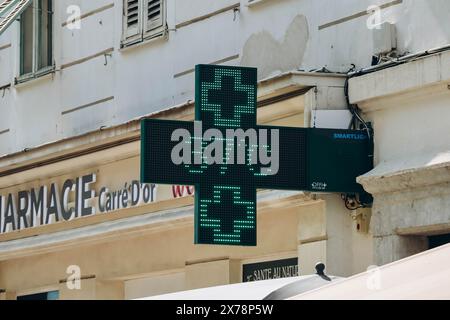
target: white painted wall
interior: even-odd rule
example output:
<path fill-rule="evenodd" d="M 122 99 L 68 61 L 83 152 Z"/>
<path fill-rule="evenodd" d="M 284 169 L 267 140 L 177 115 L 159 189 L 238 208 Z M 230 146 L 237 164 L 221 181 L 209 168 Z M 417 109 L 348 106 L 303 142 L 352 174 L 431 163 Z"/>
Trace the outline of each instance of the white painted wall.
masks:
<path fill-rule="evenodd" d="M 265 76 L 296 67 L 307 70 L 325 67 L 334 71 L 347 71 L 353 62 L 359 67 L 370 66 L 372 51 L 372 31 L 366 27 L 367 15 L 320 30 L 319 26 L 366 10 L 369 5 L 386 3 L 391 0 L 267 0 L 250 8 L 246 7 L 247 0 L 241 0 L 241 11 L 236 14 L 229 11 L 174 31 L 176 24 L 214 11 L 234 3 L 239 0 L 167 0 L 167 18 L 170 31 L 168 40 L 155 41 L 120 51 L 120 42 L 122 35 L 122 0 L 56 0 L 55 4 L 54 25 L 54 55 L 57 71 L 54 75 L 14 86 L 14 77 L 18 75 L 19 57 L 19 22 L 14 23 L 0 38 L 0 46 L 11 43 L 11 47 L 0 51 L 0 87 L 9 83 L 13 84 L 11 88 L 0 92 L 0 131 L 10 129 L 8 133 L 0 134 L 0 154 L 7 154 L 59 139 L 123 122 L 131 118 L 166 108 L 193 98 L 194 73 L 175 78 L 175 74 L 191 69 L 198 63 L 208 63 L 239 54 L 238 58 L 226 64 L 240 64 L 242 59 L 248 64 L 254 63 L 263 71 Z M 396 22 L 400 52 L 415 52 L 450 43 L 450 2 L 443 0 L 426 1 L 418 0 L 405 0 L 400 4 L 381 11 L 382 21 Z M 79 5 L 83 14 L 113 2 L 115 7 L 83 19 L 81 29 L 72 31 L 60 26 L 68 17 L 66 10 L 69 5 Z M 60 71 L 60 66 L 97 53 L 108 48 L 115 48 L 106 66 L 103 56 Z M 113 100 L 63 116 L 63 111 L 113 96 Z"/>

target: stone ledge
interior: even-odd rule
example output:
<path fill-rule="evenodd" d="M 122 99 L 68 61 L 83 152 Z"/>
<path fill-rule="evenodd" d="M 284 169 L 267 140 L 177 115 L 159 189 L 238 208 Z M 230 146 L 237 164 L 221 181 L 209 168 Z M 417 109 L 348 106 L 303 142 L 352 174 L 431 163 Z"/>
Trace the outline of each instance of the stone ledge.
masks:
<path fill-rule="evenodd" d="M 444 233 L 449 233 L 450 231 L 450 222 L 446 223 L 443 223 L 431 225 L 396 228 L 395 231 L 397 235 L 404 236 L 421 236 L 440 235 Z"/>
<path fill-rule="evenodd" d="M 450 152 L 438 154 L 434 158 L 430 155 L 426 155 L 409 159 L 405 159 L 389 160 L 377 165 L 373 170 L 357 178 L 357 182 L 363 185 L 364 189 L 368 192 L 375 195 L 378 194 L 407 190 L 433 185 L 442 184 L 450 182 Z"/>
<path fill-rule="evenodd" d="M 349 80 L 349 90 L 350 102 L 354 104 L 363 104 L 362 109 L 369 105 L 365 102 L 376 99 L 391 97 L 402 94 L 409 93 L 413 94 L 419 89 L 439 86 L 439 90 L 448 90 L 446 85 L 450 83 L 450 51 L 432 55 L 422 58 L 394 67 L 389 68 L 353 78 Z"/>

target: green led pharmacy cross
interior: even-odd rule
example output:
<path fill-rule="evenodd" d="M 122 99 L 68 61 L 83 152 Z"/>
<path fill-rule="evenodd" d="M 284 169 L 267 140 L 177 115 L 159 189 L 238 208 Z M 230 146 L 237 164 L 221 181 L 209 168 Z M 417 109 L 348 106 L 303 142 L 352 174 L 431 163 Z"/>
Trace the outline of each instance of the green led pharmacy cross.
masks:
<path fill-rule="evenodd" d="M 362 192 L 361 186 L 355 182 L 355 177 L 371 169 L 368 157 L 370 150 L 369 139 L 363 131 L 313 129 L 257 125 L 257 70 L 253 68 L 209 65 L 198 65 L 196 69 L 195 122 L 149 119 L 143 120 L 141 126 L 141 180 L 145 183 L 195 185 L 195 210 L 194 223 L 196 244 L 255 246 L 257 237 L 256 189 L 311 190 L 321 192 Z M 333 170 L 335 165 L 346 166 L 341 170 Z M 327 151 L 319 146 L 325 146 Z"/>

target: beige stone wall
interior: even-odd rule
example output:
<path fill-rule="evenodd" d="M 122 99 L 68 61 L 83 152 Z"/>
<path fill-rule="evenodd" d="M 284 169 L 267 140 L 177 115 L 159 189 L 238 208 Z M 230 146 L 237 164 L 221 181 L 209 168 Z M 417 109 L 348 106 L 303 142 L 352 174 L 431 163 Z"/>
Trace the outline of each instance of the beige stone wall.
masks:
<path fill-rule="evenodd" d="M 299 237 L 298 253 L 299 257 L 299 267 L 300 273 L 304 275 L 314 273 L 315 271 L 315 264 L 320 261 L 326 264 L 327 267 L 326 272 L 333 275 L 346 277 L 366 270 L 369 266 L 373 264 L 372 245 L 373 239 L 371 233 L 359 232 L 356 226 L 356 222 L 351 215 L 356 213 L 346 209 L 339 195 L 321 195 L 322 202 L 316 207 L 303 210 L 299 216 L 299 223 L 298 227 Z"/>
<path fill-rule="evenodd" d="M 187 290 L 228 284 L 239 282 L 240 268 L 240 261 L 236 260 L 225 259 L 223 260 L 205 262 L 191 263 L 186 266 L 185 271 L 186 278 L 185 287 Z"/>
<path fill-rule="evenodd" d="M 205 246 L 194 246 L 193 241 L 193 226 L 174 227 L 156 232 L 128 235 L 117 235 L 111 240 L 90 245 L 76 246 L 70 249 L 59 250 L 49 253 L 2 261 L 0 265 L 0 287 L 12 292 L 58 284 L 67 280 L 66 268 L 70 265 L 80 266 L 82 278 L 93 277 L 82 281 L 83 290 L 79 292 L 64 289 L 64 282 L 60 286 L 62 299 L 84 298 L 88 299 L 99 298 L 117 298 L 125 295 L 122 281 L 147 277 L 153 273 L 166 273 L 171 270 L 185 270 L 185 284 L 173 286 L 174 290 L 186 289 L 237 282 L 240 280 L 240 260 L 295 251 L 297 247 L 297 230 L 300 213 L 322 205 L 314 202 L 299 207 L 296 199 L 292 199 L 292 205 L 284 204 L 285 208 L 261 208 L 258 214 L 258 246 L 253 248 Z M 166 293 L 165 287 L 159 285 L 159 289 L 150 290 L 147 295 Z"/>
<path fill-rule="evenodd" d="M 142 297 L 175 292 L 185 290 L 185 273 L 184 268 L 180 270 L 170 271 L 166 272 L 168 273 L 148 275 L 148 276 L 124 281 L 124 299 L 133 299 Z"/>
<path fill-rule="evenodd" d="M 298 252 L 300 274 L 313 274 L 315 262 L 322 261 L 326 263 L 328 274 L 347 275 L 360 271 L 370 265 L 370 261 L 361 261 L 355 253 L 359 250 L 370 250 L 369 241 L 362 243 L 354 240 L 356 230 L 348 213 L 338 207 L 343 206 L 337 199 L 330 198 L 314 201 L 298 196 L 272 202 L 262 203 L 258 213 L 258 247 L 237 247 L 197 246 L 193 244 L 193 223 L 179 227 L 173 226 L 161 230 L 130 235 L 118 234 L 112 239 L 88 245 L 83 245 L 39 255 L 32 255 L 0 262 L 0 288 L 5 288 L 7 293 L 19 292 L 47 286 L 59 286 L 61 299 L 111 299 L 134 298 L 197 288 L 240 282 L 242 277 L 241 271 L 243 263 L 282 259 L 294 255 Z M 69 290 L 66 284 L 68 275 L 66 271 L 69 265 L 78 265 L 81 271 L 81 290 Z M 356 249 L 365 245 L 365 249 Z"/>

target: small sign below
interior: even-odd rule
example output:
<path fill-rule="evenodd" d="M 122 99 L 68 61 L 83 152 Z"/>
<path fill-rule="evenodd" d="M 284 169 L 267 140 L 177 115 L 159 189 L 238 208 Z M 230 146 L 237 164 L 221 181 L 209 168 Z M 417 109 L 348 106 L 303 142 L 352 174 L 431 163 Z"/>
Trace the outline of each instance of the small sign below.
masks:
<path fill-rule="evenodd" d="M 274 279 L 292 277 L 298 276 L 298 258 L 292 258 L 288 259 L 262 262 L 258 263 L 246 264 L 243 265 L 243 277 L 242 281 L 247 282 Z"/>

